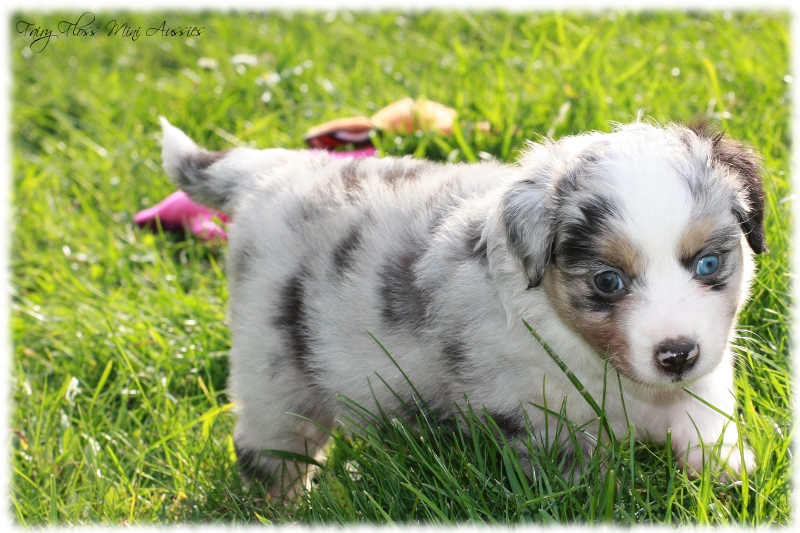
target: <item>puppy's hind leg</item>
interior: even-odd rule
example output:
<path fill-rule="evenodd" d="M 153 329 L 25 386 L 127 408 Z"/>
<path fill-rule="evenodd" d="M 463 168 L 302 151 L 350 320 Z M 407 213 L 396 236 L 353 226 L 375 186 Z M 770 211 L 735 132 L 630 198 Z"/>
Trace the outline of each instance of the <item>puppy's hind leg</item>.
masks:
<path fill-rule="evenodd" d="M 230 389 L 237 406 L 238 421 L 234 435 L 237 458 L 242 476 L 247 481 L 259 481 L 268 487 L 269 495 L 275 500 L 291 499 L 309 480 L 312 468 L 303 458 L 317 459 L 329 439 L 328 429 L 334 426 L 335 415 L 330 402 L 322 397 L 299 372 L 292 368 L 285 368 L 274 374 L 255 367 L 246 369 L 239 365 L 232 368 Z"/>

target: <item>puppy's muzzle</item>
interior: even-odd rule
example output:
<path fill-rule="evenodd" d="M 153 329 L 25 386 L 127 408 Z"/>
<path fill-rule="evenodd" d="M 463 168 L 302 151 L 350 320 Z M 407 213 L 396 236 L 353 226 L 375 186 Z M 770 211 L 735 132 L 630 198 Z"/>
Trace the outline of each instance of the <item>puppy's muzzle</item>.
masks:
<path fill-rule="evenodd" d="M 677 375 L 681 375 L 692 367 L 698 360 L 700 351 L 698 345 L 694 342 L 687 339 L 676 339 L 674 340 L 667 340 L 656 347 L 655 353 L 655 357 L 661 369 L 667 372 Z"/>

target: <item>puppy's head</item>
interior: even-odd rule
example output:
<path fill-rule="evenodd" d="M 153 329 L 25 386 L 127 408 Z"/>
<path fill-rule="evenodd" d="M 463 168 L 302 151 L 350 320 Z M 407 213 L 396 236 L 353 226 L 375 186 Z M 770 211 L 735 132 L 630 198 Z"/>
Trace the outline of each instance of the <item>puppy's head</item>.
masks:
<path fill-rule="evenodd" d="M 712 370 L 722 361 L 736 316 L 746 298 L 753 267 L 751 254 L 764 252 L 763 215 L 764 197 L 757 156 L 746 146 L 710 132 L 704 125 L 689 127 L 673 125 L 662 128 L 638 122 L 605 134 L 591 134 L 533 146 L 520 163 L 529 179 L 518 182 L 503 197 L 502 214 L 509 249 L 524 270 L 530 289 L 545 290 L 561 320 L 580 336 L 601 357 L 607 357 L 618 371 L 639 383 L 666 384 L 699 378 Z"/>

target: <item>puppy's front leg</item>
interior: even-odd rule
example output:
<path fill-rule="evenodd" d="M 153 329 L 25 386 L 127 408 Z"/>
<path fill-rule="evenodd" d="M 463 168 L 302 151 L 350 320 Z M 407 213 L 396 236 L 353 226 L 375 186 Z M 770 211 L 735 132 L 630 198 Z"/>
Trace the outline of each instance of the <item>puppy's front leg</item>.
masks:
<path fill-rule="evenodd" d="M 679 458 L 680 465 L 692 475 L 697 475 L 705 468 L 726 468 L 720 475 L 722 480 L 727 479 L 726 471 L 730 471 L 738 477 L 744 471 L 751 473 L 756 466 L 755 455 L 745 444 L 744 449 L 740 448 L 738 431 L 735 421 L 735 402 L 732 390 L 732 371 L 725 369 L 720 370 L 686 388 L 719 410 L 713 409 L 688 393 L 684 393 L 686 398 L 675 407 L 677 411 L 672 427 L 672 445 Z"/>

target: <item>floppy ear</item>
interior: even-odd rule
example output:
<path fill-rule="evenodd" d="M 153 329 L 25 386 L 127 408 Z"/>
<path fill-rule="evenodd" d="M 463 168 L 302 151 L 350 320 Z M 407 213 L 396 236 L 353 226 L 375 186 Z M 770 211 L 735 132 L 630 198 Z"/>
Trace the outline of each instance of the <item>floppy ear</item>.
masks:
<path fill-rule="evenodd" d="M 541 283 L 545 269 L 551 258 L 555 230 L 556 208 L 551 182 L 546 179 L 540 180 L 526 179 L 515 183 L 504 193 L 501 203 L 501 215 L 505 230 L 508 246 L 511 252 L 522 264 L 529 282 L 528 288 L 535 288 Z"/>
<path fill-rule="evenodd" d="M 724 137 L 724 132 L 713 133 L 707 122 L 702 121 L 689 126 L 697 135 L 712 140 L 712 163 L 723 165 L 736 175 L 740 189 L 746 201 L 746 205 L 738 204 L 734 207 L 733 212 L 737 219 L 749 245 L 755 253 L 769 252 L 765 242 L 763 225 L 765 202 L 765 196 L 762 182 L 761 167 L 761 158 L 747 145 Z"/>
<path fill-rule="evenodd" d="M 724 138 L 722 133 L 713 139 L 712 157 L 715 161 L 728 167 L 736 173 L 743 193 L 747 202 L 747 206 L 738 206 L 734 210 L 734 214 L 739 221 L 748 243 L 755 253 L 762 253 L 768 251 L 765 241 L 763 222 L 764 216 L 765 196 L 762 182 L 760 157 L 745 144 Z"/>

